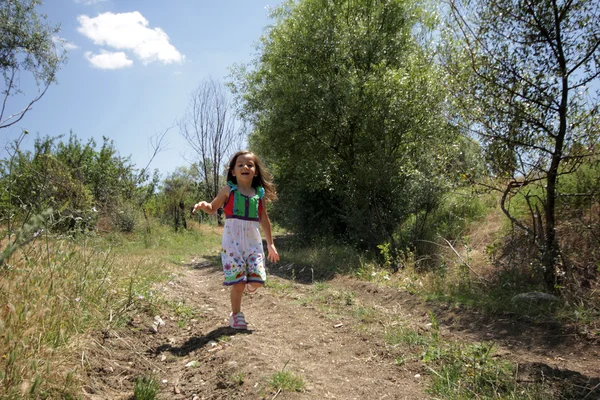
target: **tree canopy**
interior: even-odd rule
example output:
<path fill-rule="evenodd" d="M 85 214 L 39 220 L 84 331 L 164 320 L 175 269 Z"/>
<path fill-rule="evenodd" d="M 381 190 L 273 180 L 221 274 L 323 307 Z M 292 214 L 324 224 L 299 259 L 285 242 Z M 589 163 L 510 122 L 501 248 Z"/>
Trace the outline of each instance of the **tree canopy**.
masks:
<path fill-rule="evenodd" d="M 45 15 L 38 14 L 36 8 L 42 4 L 42 0 L 5 0 L 0 3 L 0 69 L 3 79 L 3 87 L 1 92 L 3 97 L 2 106 L 0 110 L 0 129 L 13 125 L 22 119 L 34 103 L 41 99 L 48 88 L 56 79 L 56 73 L 66 59 L 65 53 L 56 45 L 56 41 L 60 41 L 57 36 L 60 30 L 59 26 L 52 26 L 47 23 Z M 23 104 L 15 104 L 12 108 L 7 106 L 9 98 L 21 93 L 20 82 L 24 76 L 29 74 L 36 81 L 38 93 Z"/>
<path fill-rule="evenodd" d="M 242 114 L 252 125 L 251 145 L 263 156 L 276 175 L 280 197 L 276 214 L 283 223 L 306 235 L 333 235 L 370 247 L 393 239 L 393 233 L 408 217 L 433 207 L 447 184 L 445 169 L 458 154 L 455 147 L 456 131 L 447 124 L 444 115 L 445 95 L 441 89 L 439 72 L 434 66 L 420 34 L 426 32 L 434 19 L 416 2 L 410 0 L 370 1 L 331 1 L 308 0 L 300 2 L 287 2 L 273 12 L 275 23 L 262 40 L 259 57 L 250 69 L 238 69 L 238 78 L 233 86 L 242 105 Z"/>
<path fill-rule="evenodd" d="M 597 85 L 600 74 L 600 10 L 597 3 L 585 0 L 562 1 L 558 0 L 486 0 L 468 1 L 452 0 L 450 33 L 457 41 L 463 47 L 448 46 L 445 61 L 454 76 L 467 78 L 453 81 L 457 109 L 463 113 L 461 119 L 479 137 L 486 148 L 492 168 L 503 193 L 501 207 L 512 222 L 533 237 L 539 249 L 546 282 L 550 289 L 555 288 L 558 265 L 567 267 L 561 258 L 556 233 L 556 206 L 559 195 L 558 186 L 561 176 L 572 173 L 595 152 L 599 137 L 598 120 L 599 95 Z M 510 209 L 510 200 L 519 194 L 524 197 L 530 211 L 530 222 L 525 221 Z M 465 74 L 465 65 L 470 72 Z"/>

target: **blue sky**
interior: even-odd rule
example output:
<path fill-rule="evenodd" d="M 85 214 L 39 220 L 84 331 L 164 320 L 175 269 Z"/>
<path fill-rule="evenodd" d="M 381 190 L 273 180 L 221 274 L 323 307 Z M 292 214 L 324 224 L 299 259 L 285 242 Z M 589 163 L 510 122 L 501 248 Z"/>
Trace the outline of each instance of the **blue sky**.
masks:
<path fill-rule="evenodd" d="M 146 166 L 152 154 L 151 138 L 175 123 L 183 114 L 190 101 L 191 92 L 206 78 L 225 81 L 232 64 L 249 62 L 256 54 L 256 44 L 270 22 L 268 9 L 276 7 L 283 0 L 172 0 L 167 2 L 160 0 L 46 0 L 40 11 L 48 15 L 48 23 L 61 25 L 61 36 L 68 53 L 68 62 L 58 73 L 58 81 L 19 123 L 0 132 L 1 158 L 6 157 L 5 146 L 25 129 L 30 132 L 23 146 L 30 149 L 36 136 L 68 135 L 71 130 L 81 139 L 95 138 L 99 149 L 103 135 L 111 138 L 122 156 L 130 156 L 138 168 Z M 168 148 L 154 159 L 151 168 L 158 168 L 163 175 L 192 160 L 190 150 L 175 127 L 167 134 Z M 23 74 L 21 86 L 30 98 L 35 87 Z M 18 107 L 27 97 L 9 98 L 9 106 Z"/>

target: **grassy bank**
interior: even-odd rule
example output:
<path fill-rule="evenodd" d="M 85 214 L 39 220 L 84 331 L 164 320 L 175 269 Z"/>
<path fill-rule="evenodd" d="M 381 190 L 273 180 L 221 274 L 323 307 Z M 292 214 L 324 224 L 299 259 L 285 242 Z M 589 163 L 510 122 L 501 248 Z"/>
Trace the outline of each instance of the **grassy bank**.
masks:
<path fill-rule="evenodd" d="M 195 226 L 186 232 L 174 233 L 168 228 L 157 225 L 146 231 L 129 234 L 81 235 L 75 237 L 56 237 L 41 231 L 33 242 L 18 249 L 5 263 L 0 272 L 0 398 L 69 398 L 79 391 L 78 371 L 85 356 L 78 348 L 80 340 L 90 331 L 121 325 L 126 321 L 131 312 L 142 309 L 152 310 L 165 305 L 152 289 L 154 283 L 166 280 L 177 271 L 176 267 L 188 261 L 193 255 L 217 252 L 220 244 L 220 232 L 209 226 Z"/>

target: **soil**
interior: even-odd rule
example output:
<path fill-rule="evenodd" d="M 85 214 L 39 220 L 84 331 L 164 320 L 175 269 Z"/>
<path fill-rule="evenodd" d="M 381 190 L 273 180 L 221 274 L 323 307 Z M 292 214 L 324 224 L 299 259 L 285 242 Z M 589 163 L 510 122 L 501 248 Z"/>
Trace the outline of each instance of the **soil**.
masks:
<path fill-rule="evenodd" d="M 600 344 L 571 328 L 551 323 L 525 321 L 509 316 L 488 316 L 457 308 L 429 304 L 418 297 L 395 288 L 340 275 L 329 277 L 321 292 L 312 284 L 286 278 L 282 267 L 271 265 L 269 269 L 270 284 L 253 294 L 244 294 L 243 309 L 250 327 L 245 332 L 228 328 L 229 290 L 222 286 L 222 274 L 219 260 L 213 257 L 203 258 L 198 257 L 185 266 L 169 281 L 156 288 L 164 299 L 186 306 L 177 313 L 175 307 L 165 307 L 160 316 L 164 323 L 156 328 L 153 314 L 141 313 L 133 317 L 127 326 L 96 332 L 90 337 L 82 358 L 87 376 L 83 397 L 90 399 L 132 399 L 135 380 L 141 376 L 154 376 L 160 385 L 158 399 L 434 399 L 427 391 L 431 372 L 416 358 L 404 358 L 408 361 L 399 363 L 408 349 L 386 345 L 385 332 L 396 325 L 408 325 L 422 331 L 431 329 L 431 312 L 436 316 L 441 337 L 447 341 L 495 343 L 495 355 L 518 365 L 518 379 L 522 382 L 545 382 L 554 385 L 557 398 L 600 399 Z M 275 373 L 286 371 L 302 379 L 304 384 L 300 391 L 279 390 L 269 383 Z M 196 310 L 194 315 L 185 314 L 184 310 Z"/>

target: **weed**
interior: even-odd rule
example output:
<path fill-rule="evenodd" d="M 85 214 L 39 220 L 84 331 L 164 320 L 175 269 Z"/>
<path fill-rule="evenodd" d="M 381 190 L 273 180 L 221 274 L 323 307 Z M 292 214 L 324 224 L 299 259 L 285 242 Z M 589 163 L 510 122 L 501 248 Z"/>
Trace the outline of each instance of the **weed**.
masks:
<path fill-rule="evenodd" d="M 340 291 L 333 291 L 328 293 L 325 298 L 325 302 L 332 305 L 351 306 L 355 303 L 355 293 L 351 291 L 342 290 Z"/>
<path fill-rule="evenodd" d="M 402 327 L 394 328 L 386 332 L 385 337 L 386 342 L 391 345 L 394 346 L 405 344 L 410 347 L 421 346 L 425 346 L 429 344 L 431 340 L 428 336 L 423 334 L 416 330 L 410 328 Z"/>
<path fill-rule="evenodd" d="M 398 367 L 402 366 L 408 361 L 408 357 L 403 355 L 404 356 L 397 357 L 395 358 L 395 362 Z"/>
<path fill-rule="evenodd" d="M 405 327 L 394 328 L 386 332 L 386 340 L 388 344 L 395 346 L 405 344 L 412 350 L 410 354 L 404 354 L 396 359 L 396 364 L 400 366 L 411 360 L 419 359 L 431 374 L 432 381 L 429 390 L 434 396 L 446 399 L 488 398 L 525 399 L 542 399 L 539 395 L 545 391 L 543 387 L 528 387 L 518 383 L 514 377 L 513 367 L 511 363 L 493 357 L 494 345 L 489 343 L 462 344 L 440 340 L 436 319 L 430 313 L 431 330 L 427 332 L 422 332 Z"/>
<path fill-rule="evenodd" d="M 470 345 L 449 344 L 443 351 L 438 352 L 435 357 L 428 356 L 425 362 L 433 362 L 434 367 L 428 367 L 432 373 L 432 393 L 448 398 L 462 399 L 474 394 L 484 398 L 492 398 L 502 396 L 510 397 L 523 393 L 523 388 L 519 388 L 513 377 L 513 369 L 512 364 L 492 357 L 493 344 L 477 343 Z"/>
<path fill-rule="evenodd" d="M 143 376 L 137 378 L 134 387 L 134 400 L 155 400 L 159 389 L 159 385 L 157 381 L 151 377 Z"/>
<path fill-rule="evenodd" d="M 355 316 L 360 322 L 365 323 L 372 323 L 377 321 L 378 314 L 374 308 L 370 307 L 359 306 L 355 307 L 353 311 Z"/>
<path fill-rule="evenodd" d="M 191 319 L 195 318 L 199 313 L 192 307 L 186 304 L 185 303 L 185 299 L 177 302 L 174 301 L 170 302 L 166 302 L 168 306 L 172 309 L 175 315 L 178 319 L 177 323 L 180 328 L 184 327 L 189 323 Z"/>
<path fill-rule="evenodd" d="M 270 386 L 271 386 L 276 390 L 288 391 L 293 392 L 299 392 L 303 390 L 304 386 L 304 382 L 302 378 L 298 376 L 291 372 L 282 370 L 277 372 L 271 376 L 268 382 Z"/>
<path fill-rule="evenodd" d="M 239 386 L 244 385 L 242 384 L 246 381 L 245 380 L 243 372 L 239 372 L 232 375 L 230 381 L 235 384 Z"/>
<path fill-rule="evenodd" d="M 277 279 L 271 276 L 265 283 L 265 287 L 285 295 L 288 295 L 292 293 L 292 283 L 288 281 Z"/>
<path fill-rule="evenodd" d="M 318 281 L 316 282 L 314 282 L 311 288 L 311 290 L 315 293 L 323 292 L 324 291 L 330 288 L 330 284 L 329 286 L 326 282 Z"/>

